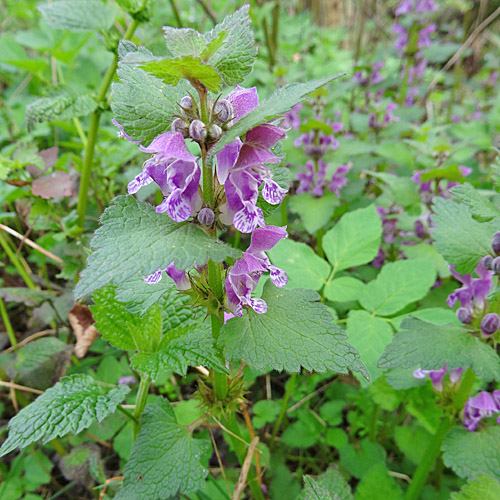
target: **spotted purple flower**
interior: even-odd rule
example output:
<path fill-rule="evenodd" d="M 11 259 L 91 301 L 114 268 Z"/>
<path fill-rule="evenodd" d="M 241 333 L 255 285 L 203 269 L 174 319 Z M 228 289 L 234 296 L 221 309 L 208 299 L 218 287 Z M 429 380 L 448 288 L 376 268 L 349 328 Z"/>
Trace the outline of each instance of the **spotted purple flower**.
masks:
<path fill-rule="evenodd" d="M 436 391 L 443 392 L 443 380 L 445 375 L 448 371 L 446 364 L 443 367 L 437 370 L 425 370 L 418 368 L 413 373 L 414 378 L 423 379 L 428 375 L 432 383 L 433 387 Z M 463 368 L 459 366 L 459 368 L 449 371 L 449 380 L 451 384 L 457 383 L 460 379 Z"/>
<path fill-rule="evenodd" d="M 156 284 L 162 279 L 162 275 L 163 271 L 175 282 L 176 287 L 180 290 L 187 290 L 192 287 L 189 281 L 186 276 L 186 271 L 177 269 L 173 262 L 167 268 L 163 269 L 159 269 L 150 275 L 144 277 L 143 279 L 145 283 L 150 284 Z"/>
<path fill-rule="evenodd" d="M 277 287 L 284 287 L 288 281 L 287 273 L 271 264 L 265 252 L 271 249 L 282 239 L 287 237 L 286 227 L 267 226 L 255 229 L 252 234 L 251 243 L 242 259 L 236 261 L 232 268 L 228 272 L 225 284 L 229 307 L 235 315 L 242 316 L 244 305 L 253 308 L 255 312 L 262 314 L 267 311 L 267 304 L 263 299 L 250 297 L 255 289 L 262 274 L 269 271 L 271 279 Z"/>

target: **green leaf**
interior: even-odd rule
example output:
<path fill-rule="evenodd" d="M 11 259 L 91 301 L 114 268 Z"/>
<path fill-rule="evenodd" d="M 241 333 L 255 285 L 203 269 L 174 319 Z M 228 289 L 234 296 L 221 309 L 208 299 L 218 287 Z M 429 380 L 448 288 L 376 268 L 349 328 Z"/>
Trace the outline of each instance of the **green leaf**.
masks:
<path fill-rule="evenodd" d="M 444 257 L 446 261 L 454 266 L 456 271 L 461 274 L 471 273 L 475 268 L 480 258 L 491 253 L 491 238 L 498 229 L 498 225 L 494 221 L 481 223 L 473 219 L 471 211 L 467 205 L 458 203 L 435 196 L 432 220 L 434 224 L 433 235 L 437 251 Z"/>
<path fill-rule="evenodd" d="M 383 463 L 379 463 L 371 467 L 369 471 L 362 477 L 360 482 L 357 487 L 355 495 L 355 500 L 387 500 L 385 499 L 398 500 L 403 499 L 403 495 L 400 487 L 388 473 L 387 467 Z"/>
<path fill-rule="evenodd" d="M 436 280 L 436 272 L 427 259 L 414 259 L 412 260 L 402 260 L 387 264 L 382 269 L 376 279 L 366 285 L 359 297 L 359 301 L 364 308 L 380 316 L 387 316 L 396 313 L 409 304 L 423 298 Z"/>
<path fill-rule="evenodd" d="M 367 376 L 367 371 L 359 359 L 359 354 L 347 341 L 346 333 L 332 322 L 332 317 L 327 307 L 318 301 L 320 297 L 315 291 L 301 289 L 288 290 L 276 288 L 269 279 L 264 288 L 262 296 L 269 308 L 265 314 L 258 314 L 251 310 L 243 317 L 230 319 L 223 327 L 218 342 L 219 346 L 224 348 L 226 357 L 231 360 L 244 359 L 252 368 L 261 369 L 268 367 L 281 371 L 298 372 L 302 366 L 308 370 L 322 372 L 329 370 L 345 374 L 349 369 Z"/>
<path fill-rule="evenodd" d="M 276 90 L 255 109 L 242 118 L 233 126 L 229 130 L 216 145 L 214 149 L 211 153 L 214 154 L 220 151 L 226 145 L 232 142 L 238 137 L 244 134 L 252 128 L 269 120 L 285 113 L 315 90 L 343 75 L 343 73 L 305 83 L 295 83 L 286 85 Z"/>
<path fill-rule="evenodd" d="M 241 252 L 211 238 L 200 227 L 187 223 L 175 223 L 167 215 L 156 213 L 154 207 L 144 202 L 137 201 L 132 196 L 117 196 L 101 217 L 101 225 L 91 242 L 94 252 L 88 257 L 87 267 L 81 274 L 81 278 L 75 288 L 75 297 L 80 298 L 112 282 L 118 284 L 138 274 L 145 276 L 165 267 L 174 262 L 178 269 L 187 269 L 196 264 L 200 266 L 205 265 L 209 259 L 221 263 L 226 257 L 241 258 Z"/>
<path fill-rule="evenodd" d="M 425 258 L 432 262 L 432 264 L 435 268 L 437 273 L 440 278 L 445 278 L 450 277 L 451 273 L 447 263 L 441 255 L 436 250 L 432 245 L 425 243 L 420 243 L 416 245 L 408 245 L 403 248 L 403 252 L 411 259 L 421 258 Z"/>
<path fill-rule="evenodd" d="M 474 480 L 470 480 L 465 486 L 464 485 L 459 493 L 451 493 L 450 500 L 498 500 L 500 497 L 500 482 L 489 475 L 479 475 Z"/>
<path fill-rule="evenodd" d="M 155 380 L 165 371 L 172 371 L 184 376 L 189 366 L 201 365 L 216 369 L 221 372 L 227 371 L 217 351 L 214 346 L 214 342 L 209 325 L 192 325 L 181 326 L 167 332 L 157 347 L 150 352 L 141 352 L 133 357 L 132 364 L 135 369 L 148 374 Z"/>
<path fill-rule="evenodd" d="M 451 468 L 458 476 L 469 479 L 472 479 L 485 474 L 489 475 L 500 481 L 500 427 L 496 425 L 492 427 L 485 428 L 480 431 L 470 432 L 463 428 L 455 428 L 451 430 L 445 438 L 442 447 L 443 457 L 443 461 L 446 466 Z"/>
<path fill-rule="evenodd" d="M 399 367 L 406 368 L 439 369 L 446 363 L 450 371 L 459 367 L 470 367 L 478 375 L 488 380 L 500 380 L 500 361 L 495 351 L 463 328 L 451 325 L 438 325 L 414 318 L 410 318 L 403 321 L 401 326 L 402 330 L 395 335 L 391 344 L 387 346 L 377 365 L 381 368 L 394 368 Z"/>
<path fill-rule="evenodd" d="M 112 4 L 103 2 L 99 0 L 60 0 L 40 5 L 38 7 L 48 25 L 54 28 L 69 30 L 73 32 L 100 31 L 107 32 L 113 23 L 115 14 Z"/>
<path fill-rule="evenodd" d="M 464 184 L 455 186 L 451 189 L 451 193 L 466 205 L 468 206 L 473 217 L 481 222 L 488 221 L 500 217 L 500 210 L 484 195 L 483 195 L 470 184 L 468 182 Z"/>
<path fill-rule="evenodd" d="M 367 263 L 374 259 L 379 249 L 382 232 L 382 226 L 380 217 L 377 213 L 375 206 L 372 205 L 366 208 L 355 210 L 344 215 L 333 229 L 329 230 L 325 235 L 323 239 L 323 248 L 328 259 L 333 266 L 335 271 L 341 270 Z"/>
<path fill-rule="evenodd" d="M 395 427 L 395 441 L 399 448 L 414 464 L 418 465 L 424 458 L 428 445 L 431 441 L 433 436 L 425 428 L 420 425 L 416 425 L 412 427 L 404 426 Z"/>
<path fill-rule="evenodd" d="M 305 410 L 301 410 L 298 415 L 298 420 L 292 423 L 286 428 L 281 437 L 281 441 L 289 447 L 306 448 L 313 446 L 319 441 L 323 428 L 317 419 L 311 414 Z"/>
<path fill-rule="evenodd" d="M 193 29 L 189 28 L 175 28 L 168 26 L 164 26 L 163 29 L 164 36 L 166 43 L 168 49 L 174 57 L 181 58 L 185 56 L 190 56 L 199 58 L 207 46 L 205 39 L 200 33 Z"/>
<path fill-rule="evenodd" d="M 253 414 L 252 422 L 255 428 L 259 429 L 263 427 L 268 423 L 272 423 L 276 418 L 280 412 L 281 406 L 280 402 L 272 400 L 263 399 L 258 401 L 254 404 L 252 408 Z"/>
<path fill-rule="evenodd" d="M 111 102 L 111 107 L 116 120 L 121 124 L 125 131 L 133 140 L 142 141 L 148 144 L 158 135 L 168 130 L 174 114 L 178 112 L 177 103 L 186 95 L 188 84 L 180 84 L 175 87 L 165 85 L 162 80 L 146 72 L 133 63 L 133 57 L 138 58 L 138 63 L 152 58 L 152 54 L 144 48 L 134 46 L 136 52 L 130 47 L 131 41 L 127 46 L 129 52 L 120 63 L 117 72 L 120 81 L 112 83 Z"/>
<path fill-rule="evenodd" d="M 333 192 L 326 192 L 323 197 L 317 198 L 308 193 L 301 193 L 290 198 L 289 203 L 291 211 L 298 214 L 306 229 L 310 234 L 314 234 L 321 228 L 326 225 L 332 216 L 335 208 L 339 205 L 339 201 Z"/>
<path fill-rule="evenodd" d="M 417 184 L 411 179 L 407 177 L 399 177 L 388 173 L 374 172 L 366 171 L 367 174 L 382 180 L 389 188 L 397 204 L 406 207 L 420 204 L 421 200 L 417 190 Z"/>
<path fill-rule="evenodd" d="M 381 445 L 375 442 L 372 442 L 365 438 L 359 442 L 359 451 L 351 444 L 345 447 L 340 450 L 340 460 L 342 465 L 346 468 L 349 473 L 359 479 L 360 479 L 373 467 L 379 463 L 385 464 L 385 450 Z"/>
<path fill-rule="evenodd" d="M 359 352 L 364 363 L 370 373 L 370 381 L 376 380 L 381 375 L 382 371 L 377 366 L 377 362 L 384 351 L 385 347 L 390 343 L 393 337 L 393 331 L 390 325 L 381 318 L 371 315 L 367 311 L 357 310 L 353 310 L 349 313 L 347 325 L 347 330 L 349 341 Z"/>
<path fill-rule="evenodd" d="M 206 453 L 210 447 L 209 441 L 193 439 L 187 427 L 182 427 L 178 425 L 172 408 L 168 401 L 161 399 L 152 404 L 147 404 L 141 419 L 141 428 L 129 459 L 125 466 L 123 485 L 115 496 L 116 500 L 136 500 L 143 497 L 146 491 L 148 500 L 162 500 L 180 495 L 189 495 L 203 487 L 208 470 L 203 467 L 200 461 L 201 455 Z"/>
<path fill-rule="evenodd" d="M 227 17 L 212 30 L 203 36 L 208 44 L 207 52 L 201 56 L 207 58 L 210 65 L 215 68 L 226 84 L 231 86 L 240 83 L 251 71 L 257 56 L 257 49 L 254 42 L 254 36 L 250 24 L 251 22 L 248 13 L 249 5 L 244 5 L 233 14 Z"/>
<path fill-rule="evenodd" d="M 276 266 L 286 271 L 289 279 L 288 284 L 288 288 L 307 288 L 313 290 L 320 290 L 325 283 L 329 275 L 331 269 L 327 262 L 316 255 L 312 249 L 307 244 L 289 239 L 281 240 L 268 254 L 272 263 Z"/>
<path fill-rule="evenodd" d="M 31 307 L 40 305 L 45 302 L 53 300 L 55 296 L 48 292 L 30 289 L 23 287 L 5 287 L 0 289 L 0 297 L 7 302 L 23 303 L 27 306 Z"/>
<path fill-rule="evenodd" d="M 332 301 L 342 302 L 353 301 L 357 301 L 365 285 L 362 281 L 348 276 L 344 276 L 333 280 L 327 283 L 324 290 L 324 294 L 326 298 Z"/>
<path fill-rule="evenodd" d="M 103 339 L 108 341 L 117 348 L 125 350 L 134 350 L 150 352 L 156 349 L 161 340 L 162 328 L 162 320 L 160 306 L 151 307 L 143 317 L 139 315 L 128 312 L 123 304 L 119 303 L 115 298 L 115 288 L 110 285 L 94 293 L 93 297 L 95 305 L 89 306 L 96 321 L 95 327 L 101 334 Z"/>
<path fill-rule="evenodd" d="M 85 116 L 93 112 L 97 107 L 97 103 L 93 97 L 85 94 L 75 95 L 68 93 L 60 93 L 60 94 L 48 97 L 39 98 L 26 107 L 26 117 L 28 128 L 32 128 L 37 122 L 46 122 L 54 120 L 66 121 L 72 118 Z"/>
<path fill-rule="evenodd" d="M 333 468 L 329 468 L 326 472 L 317 477 L 308 476 L 304 476 L 305 490 L 299 498 L 306 500 L 328 500 L 326 499 L 354 500 L 350 487 L 346 480 L 340 472 Z M 321 494 L 324 496 L 317 496 Z"/>
<path fill-rule="evenodd" d="M 385 142 L 377 147 L 376 152 L 379 156 L 387 159 L 390 163 L 400 164 L 413 170 L 415 163 L 415 153 L 407 143 L 400 141 L 396 142 Z"/>
<path fill-rule="evenodd" d="M 141 65 L 141 68 L 164 81 L 166 84 L 176 86 L 180 79 L 186 79 L 191 82 L 198 81 L 205 85 L 207 89 L 215 93 L 219 92 L 221 84 L 221 78 L 215 69 L 209 65 L 203 62 L 200 58 L 189 56 L 173 59 L 165 59 L 147 62 Z"/>
<path fill-rule="evenodd" d="M 23 448 L 34 442 L 40 441 L 46 443 L 56 438 L 69 433 L 76 434 L 87 428 L 95 421 L 100 422 L 115 411 L 116 407 L 124 398 L 130 390 L 126 385 L 111 389 L 100 386 L 88 375 L 79 374 L 65 377 L 58 383 L 41 395 L 32 403 L 23 409 L 9 421 L 9 436 L 0 449 L 0 457 L 17 448 Z"/>

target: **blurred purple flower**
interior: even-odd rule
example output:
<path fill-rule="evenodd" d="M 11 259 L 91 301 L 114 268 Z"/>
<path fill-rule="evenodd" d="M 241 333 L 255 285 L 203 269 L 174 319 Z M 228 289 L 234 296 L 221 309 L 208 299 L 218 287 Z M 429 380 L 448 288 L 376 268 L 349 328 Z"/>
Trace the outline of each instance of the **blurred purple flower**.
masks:
<path fill-rule="evenodd" d="M 434 32 L 436 29 L 436 25 L 432 24 L 429 24 L 421 29 L 419 32 L 417 45 L 419 49 L 422 49 L 431 46 L 432 42 L 430 38 L 430 34 Z"/>
<path fill-rule="evenodd" d="M 423 379 L 428 375 L 431 380 L 433 387 L 436 391 L 443 392 L 443 381 L 444 377 L 448 370 L 446 364 L 443 367 L 437 370 L 425 370 L 418 368 L 413 373 L 414 378 Z M 461 374 L 463 371 L 463 367 L 459 367 L 456 369 L 449 371 L 449 379 L 452 384 L 456 383 L 460 380 Z"/>
<path fill-rule="evenodd" d="M 499 402 L 500 396 L 500 391 L 493 391 L 493 396 L 484 390 L 475 397 L 469 399 L 464 406 L 463 424 L 471 433 L 475 430 L 482 419 L 489 417 L 496 413 L 500 412 Z"/>
<path fill-rule="evenodd" d="M 398 51 L 402 51 L 405 48 L 408 41 L 408 33 L 407 31 L 402 25 L 398 24 L 394 24 L 392 27 L 392 31 L 394 31 L 397 35 L 398 36 L 396 40 L 394 45 L 394 49 Z"/>

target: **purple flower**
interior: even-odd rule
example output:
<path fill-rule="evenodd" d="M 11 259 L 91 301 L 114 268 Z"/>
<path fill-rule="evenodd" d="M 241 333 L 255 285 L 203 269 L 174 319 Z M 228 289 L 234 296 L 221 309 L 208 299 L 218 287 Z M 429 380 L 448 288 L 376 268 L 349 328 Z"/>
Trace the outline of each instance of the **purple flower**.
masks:
<path fill-rule="evenodd" d="M 435 0 L 417 0 L 416 8 L 416 12 L 422 13 L 427 12 L 437 11 L 438 7 L 434 1 Z"/>
<path fill-rule="evenodd" d="M 494 391 L 494 398 L 487 392 L 484 391 L 475 397 L 469 399 L 464 406 L 463 424 L 471 432 L 476 429 L 481 419 L 492 415 L 499 412 L 498 399 L 499 391 Z M 496 398 L 497 402 L 494 402 Z"/>
<path fill-rule="evenodd" d="M 428 375 L 431 380 L 434 389 L 439 392 L 443 392 L 443 381 L 444 377 L 447 372 L 447 367 L 446 363 L 443 367 L 437 370 L 425 370 L 418 368 L 413 373 L 414 378 L 423 379 Z M 460 380 L 461 374 L 463 371 L 463 367 L 459 367 L 456 369 L 449 371 L 449 379 L 451 384 L 455 384 Z"/>
<path fill-rule="evenodd" d="M 408 34 L 407 30 L 401 25 L 399 24 L 395 24 L 392 26 L 392 30 L 396 33 L 398 37 L 394 45 L 394 49 L 400 51 L 402 51 L 405 47 L 408 41 Z"/>
<path fill-rule="evenodd" d="M 137 381 L 135 377 L 130 375 L 131 376 L 126 376 L 120 377 L 118 381 L 118 385 L 126 385 L 130 384 L 133 385 L 137 384 Z"/>
<path fill-rule="evenodd" d="M 458 299 L 462 307 L 466 308 L 472 313 L 474 309 L 482 310 L 485 304 L 485 300 L 492 286 L 492 277 L 494 272 L 485 269 L 480 262 L 475 268 L 475 272 L 480 278 L 474 278 L 469 274 L 461 276 L 450 266 L 451 274 L 464 285 L 448 296 L 447 301 L 448 307 L 454 307 Z"/>
<path fill-rule="evenodd" d="M 294 128 L 295 130 L 299 130 L 300 126 L 300 118 L 299 113 L 304 104 L 300 103 L 295 106 L 288 112 L 284 115 L 283 120 L 280 125 L 282 127 L 286 129 L 290 128 Z"/>
<path fill-rule="evenodd" d="M 425 48 L 431 46 L 432 43 L 430 38 L 430 34 L 434 32 L 436 29 L 436 25 L 432 24 L 425 26 L 424 28 L 419 31 L 417 45 L 419 49 Z"/>
<path fill-rule="evenodd" d="M 351 167 L 348 165 L 340 165 L 336 170 L 332 177 L 332 178 L 328 187 L 329 190 L 335 193 L 338 198 L 340 198 L 340 191 L 348 182 L 345 176 L 350 171 Z"/>
<path fill-rule="evenodd" d="M 481 321 L 481 332 L 483 336 L 487 337 L 496 333 L 500 328 L 500 316 L 496 313 L 489 313 L 484 316 Z"/>
<path fill-rule="evenodd" d="M 414 0 L 403 0 L 400 5 L 399 5 L 395 11 L 396 16 L 398 16 L 410 13 L 413 7 Z"/>
<path fill-rule="evenodd" d="M 112 123 L 119 128 L 119 131 L 117 135 L 120 138 L 124 138 L 130 142 L 134 144 L 139 144 L 143 141 L 138 141 L 132 140 L 132 139 L 124 130 L 124 129 L 121 124 L 120 125 L 116 119 L 112 119 Z"/>
<path fill-rule="evenodd" d="M 181 270 L 177 269 L 173 262 L 165 269 L 159 269 L 150 275 L 144 277 L 143 281 L 148 284 L 155 284 L 159 282 L 162 278 L 162 272 L 165 271 L 168 276 L 175 282 L 176 286 L 179 290 L 187 290 L 191 288 L 191 285 L 188 279 L 187 279 L 185 270 Z"/>
<path fill-rule="evenodd" d="M 271 249 L 282 239 L 287 237 L 286 227 L 267 226 L 255 229 L 252 235 L 250 244 L 242 259 L 236 261 L 232 268 L 228 272 L 225 284 L 229 307 L 233 314 L 242 317 L 244 305 L 253 308 L 255 312 L 262 314 L 267 311 L 267 304 L 263 299 L 250 297 L 255 289 L 262 274 L 269 270 L 271 279 L 277 287 L 284 287 L 288 281 L 287 273 L 271 264 L 265 252 Z"/>
<path fill-rule="evenodd" d="M 258 95 L 255 87 L 248 89 L 239 86 L 225 98 L 232 104 L 235 122 L 239 120 L 258 106 Z"/>

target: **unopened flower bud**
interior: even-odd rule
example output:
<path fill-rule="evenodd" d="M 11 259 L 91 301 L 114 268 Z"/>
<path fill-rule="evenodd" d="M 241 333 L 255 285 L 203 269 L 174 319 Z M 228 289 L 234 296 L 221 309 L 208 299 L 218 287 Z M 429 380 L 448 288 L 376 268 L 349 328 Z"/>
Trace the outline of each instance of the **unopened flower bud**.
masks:
<path fill-rule="evenodd" d="M 425 236 L 425 229 L 423 224 L 422 221 L 418 220 L 417 220 L 414 225 L 414 228 L 415 234 L 418 238 L 423 239 Z"/>
<path fill-rule="evenodd" d="M 189 134 L 191 138 L 198 142 L 203 142 L 207 136 L 207 130 L 205 125 L 202 121 L 198 120 L 193 120 L 189 127 Z"/>
<path fill-rule="evenodd" d="M 208 136 L 211 142 L 215 142 L 219 140 L 222 134 L 222 130 L 220 126 L 214 124 L 210 127 L 209 131 Z"/>
<path fill-rule="evenodd" d="M 496 273 L 494 274 L 500 274 L 500 257 L 496 257 L 496 258 L 492 260 L 490 268 L 492 270 Z"/>
<path fill-rule="evenodd" d="M 205 207 L 206 208 L 202 208 L 198 214 L 198 221 L 202 224 L 207 226 L 211 226 L 213 223 L 215 219 L 215 215 L 212 209 Z"/>
<path fill-rule="evenodd" d="M 174 132 L 181 133 L 184 138 L 188 137 L 189 133 L 188 127 L 185 121 L 180 118 L 177 118 L 172 121 L 171 128 L 172 132 Z"/>
<path fill-rule="evenodd" d="M 492 256 L 490 255 L 486 255 L 486 256 L 480 259 L 480 263 L 486 270 L 490 270 L 492 265 L 493 260 L 494 260 Z"/>
<path fill-rule="evenodd" d="M 226 99 L 221 99 L 214 105 L 214 114 L 216 115 L 216 119 L 218 123 L 224 123 L 231 119 L 234 111 L 231 102 Z"/>
<path fill-rule="evenodd" d="M 482 318 L 481 325 L 481 331 L 484 336 L 489 336 L 497 332 L 500 328 L 500 316 L 496 313 L 489 313 Z"/>
<path fill-rule="evenodd" d="M 469 324 L 472 320 L 471 314 L 469 310 L 467 308 L 461 307 L 456 311 L 456 313 L 457 319 L 461 322 L 465 324 Z"/>
<path fill-rule="evenodd" d="M 498 232 L 493 236 L 492 241 L 492 248 L 494 252 L 498 255 L 500 255 L 500 232 Z"/>
<path fill-rule="evenodd" d="M 189 110 L 192 109 L 193 105 L 193 102 L 191 97 L 190 96 L 186 96 L 181 99 L 180 104 L 181 107 Z"/>

